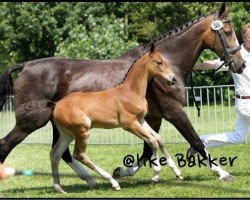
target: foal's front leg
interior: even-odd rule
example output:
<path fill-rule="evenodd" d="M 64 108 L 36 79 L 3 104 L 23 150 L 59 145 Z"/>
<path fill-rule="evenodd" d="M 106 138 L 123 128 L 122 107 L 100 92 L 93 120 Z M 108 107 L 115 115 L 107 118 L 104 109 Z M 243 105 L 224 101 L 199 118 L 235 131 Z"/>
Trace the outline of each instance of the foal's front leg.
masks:
<path fill-rule="evenodd" d="M 152 135 L 145 129 L 144 129 L 140 123 L 137 120 L 133 122 L 129 125 L 122 128 L 134 134 L 148 143 L 153 151 L 153 153 L 152 157 L 154 161 L 155 165 L 153 167 L 154 172 L 154 176 L 152 179 L 153 182 L 158 182 L 159 178 L 159 173 L 161 169 L 157 152 L 157 150 L 159 147 L 159 145 L 156 138 Z M 144 162 L 144 160 L 140 160 L 139 163 L 135 162 L 133 166 L 133 167 L 125 169 L 127 170 L 122 170 L 122 168 L 118 168 L 114 171 L 113 176 L 116 175 L 117 175 L 120 177 L 126 176 L 128 174 L 125 172 L 129 172 L 132 171 L 132 175 L 137 171 L 138 171 L 141 166 L 142 166 L 142 162 Z"/>
<path fill-rule="evenodd" d="M 145 120 L 142 124 L 143 127 L 147 130 L 156 138 L 157 138 L 157 140 L 159 144 L 159 146 L 161 150 L 166 158 L 167 163 L 169 167 L 173 170 L 176 176 L 176 178 L 182 180 L 183 178 L 180 171 L 175 164 L 167 150 L 167 149 L 163 140 L 160 135 L 155 132 L 147 123 Z"/>
<path fill-rule="evenodd" d="M 138 162 L 135 162 L 132 167 L 128 167 L 124 169 L 122 168 L 124 167 L 118 167 L 114 170 L 113 175 L 114 178 L 121 178 L 129 176 L 134 176 L 144 164 L 145 163 L 153 156 L 153 152 L 151 148 L 147 142 L 145 140 L 144 142 L 144 149 L 142 154 Z M 151 126 L 158 132 L 160 129 L 162 119 L 161 117 L 157 115 L 150 119 L 151 124 L 149 125 Z M 157 107 L 156 107 L 151 108 L 156 111 Z M 147 118 L 150 116 L 148 115 L 145 117 Z M 150 107 L 151 103 L 150 105 L 149 103 L 149 109 Z M 154 179 L 153 182 L 154 184 Z"/>

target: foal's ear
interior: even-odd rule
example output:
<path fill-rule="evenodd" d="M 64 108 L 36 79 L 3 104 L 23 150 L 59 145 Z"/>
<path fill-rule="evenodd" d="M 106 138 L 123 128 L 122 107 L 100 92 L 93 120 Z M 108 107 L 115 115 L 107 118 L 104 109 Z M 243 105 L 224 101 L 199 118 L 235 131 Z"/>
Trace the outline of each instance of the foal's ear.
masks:
<path fill-rule="evenodd" d="M 226 5 L 226 3 L 223 3 L 221 6 L 218 16 L 219 19 L 221 19 L 227 16 L 227 15 L 229 11 L 229 9 Z"/>
<path fill-rule="evenodd" d="M 153 42 L 150 47 L 150 54 L 151 54 L 155 52 L 155 44 Z"/>

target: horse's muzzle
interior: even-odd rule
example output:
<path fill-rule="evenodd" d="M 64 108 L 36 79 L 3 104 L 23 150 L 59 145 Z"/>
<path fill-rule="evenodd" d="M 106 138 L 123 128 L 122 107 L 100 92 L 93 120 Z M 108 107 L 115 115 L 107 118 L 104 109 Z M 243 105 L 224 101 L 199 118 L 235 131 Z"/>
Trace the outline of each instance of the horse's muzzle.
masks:
<path fill-rule="evenodd" d="M 242 74 L 244 69 L 245 69 L 246 65 L 246 63 L 245 65 L 246 61 L 241 59 L 240 60 L 238 59 L 231 59 L 233 60 L 229 61 L 228 66 L 229 66 L 229 70 L 233 72 L 233 73 Z"/>

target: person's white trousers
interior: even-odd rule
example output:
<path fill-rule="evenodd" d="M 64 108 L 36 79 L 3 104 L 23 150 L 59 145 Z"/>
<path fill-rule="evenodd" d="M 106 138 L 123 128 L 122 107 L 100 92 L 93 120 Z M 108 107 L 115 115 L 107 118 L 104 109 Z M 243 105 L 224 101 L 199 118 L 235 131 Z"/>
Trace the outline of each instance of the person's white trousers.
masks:
<path fill-rule="evenodd" d="M 250 109 L 250 101 L 248 98 L 247 100 L 243 99 L 236 99 L 236 115 L 237 113 L 236 119 L 235 132 L 228 132 L 219 134 L 205 135 L 200 137 L 206 147 L 212 147 L 226 145 L 234 144 L 238 144 L 243 142 L 247 140 L 247 133 L 250 127 L 250 117 L 249 113 Z"/>

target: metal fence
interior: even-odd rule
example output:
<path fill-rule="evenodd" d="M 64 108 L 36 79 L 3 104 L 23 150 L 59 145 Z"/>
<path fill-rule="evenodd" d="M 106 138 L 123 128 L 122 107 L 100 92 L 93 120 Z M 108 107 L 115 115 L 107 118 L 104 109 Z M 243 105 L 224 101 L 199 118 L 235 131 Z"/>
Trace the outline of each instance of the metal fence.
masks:
<path fill-rule="evenodd" d="M 198 117 L 197 112 L 191 93 L 191 88 L 186 86 L 186 104 L 184 108 L 188 115 L 196 131 L 199 135 L 234 131 L 236 113 L 235 112 L 234 85 L 223 85 L 219 86 L 208 86 L 194 87 L 195 97 L 201 109 L 200 113 L 200 117 Z M 114 129 L 91 129 L 89 144 L 135 144 L 142 143 L 142 140 L 120 128 Z M 13 102 L 15 98 L 9 97 L 6 104 L 5 104 L 3 112 L 0 113 L 0 139 L 10 132 L 14 126 L 15 122 L 14 106 Z M 51 125 L 49 122 L 46 126 L 30 134 L 22 143 L 34 143 L 51 144 L 52 140 L 52 130 Z M 162 125 L 160 131 L 161 136 L 163 137 L 166 143 L 173 143 L 186 142 L 180 133 L 176 130 L 174 126 L 163 119 Z"/>

